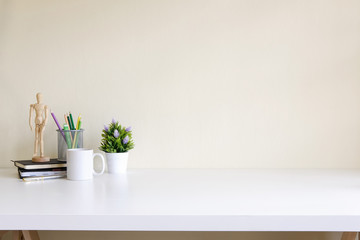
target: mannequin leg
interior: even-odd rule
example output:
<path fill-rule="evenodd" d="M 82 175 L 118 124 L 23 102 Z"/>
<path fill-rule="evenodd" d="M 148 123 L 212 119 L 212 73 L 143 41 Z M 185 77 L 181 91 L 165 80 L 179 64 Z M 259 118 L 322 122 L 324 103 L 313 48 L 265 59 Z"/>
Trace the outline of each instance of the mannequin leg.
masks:
<path fill-rule="evenodd" d="M 40 150 L 40 156 L 43 157 L 44 157 L 44 144 L 43 137 L 45 126 L 40 126 L 39 130 L 39 134 Z"/>
<path fill-rule="evenodd" d="M 33 156 L 35 157 L 36 156 L 38 151 L 39 135 L 39 127 L 40 126 L 36 125 L 35 130 L 35 135 L 34 148 L 34 152 Z"/>

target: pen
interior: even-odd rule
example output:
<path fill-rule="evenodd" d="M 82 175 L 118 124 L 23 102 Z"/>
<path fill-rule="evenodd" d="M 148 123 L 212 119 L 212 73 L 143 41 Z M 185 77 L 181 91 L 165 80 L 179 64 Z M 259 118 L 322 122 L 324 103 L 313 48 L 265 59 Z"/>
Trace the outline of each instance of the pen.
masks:
<path fill-rule="evenodd" d="M 79 123 L 81 119 L 81 114 L 79 114 L 79 116 L 77 120 L 76 130 L 79 130 L 80 126 L 79 128 Z"/>
<path fill-rule="evenodd" d="M 72 130 L 70 118 L 71 117 L 67 116 L 67 121 L 68 119 L 67 123 L 68 121 L 69 130 Z"/>
<path fill-rule="evenodd" d="M 70 129 L 72 130 L 76 130 L 75 127 L 73 119 L 71 112 L 69 112 L 70 122 L 70 126 L 71 124 Z"/>
<path fill-rule="evenodd" d="M 78 141 L 78 137 L 77 139 L 78 132 L 76 131 L 74 139 L 72 148 L 73 148 L 77 147 Z M 77 130 L 80 130 L 81 124 L 81 120 L 78 120 L 78 125 L 77 123 L 78 127 L 77 125 Z"/>
<path fill-rule="evenodd" d="M 65 123 L 69 126 L 70 126 L 68 121 L 68 117 L 65 113 L 64 115 Z"/>
<path fill-rule="evenodd" d="M 51 114 L 58 128 L 64 139 L 65 141 L 66 139 L 64 133 L 62 130 L 62 129 L 55 116 L 53 112 L 51 112 Z"/>
<path fill-rule="evenodd" d="M 64 115 L 65 121 L 68 126 L 68 129 L 67 130 L 73 130 L 71 128 L 70 121 L 69 123 L 70 119 L 68 115 L 67 117 L 65 113 Z M 71 131 L 70 131 L 70 135 L 71 143 L 73 138 L 71 132 Z"/>
<path fill-rule="evenodd" d="M 71 147 L 71 137 L 70 139 L 71 134 L 69 130 L 69 128 L 67 124 L 64 124 L 64 128 L 66 137 L 66 142 L 69 150 Z"/>

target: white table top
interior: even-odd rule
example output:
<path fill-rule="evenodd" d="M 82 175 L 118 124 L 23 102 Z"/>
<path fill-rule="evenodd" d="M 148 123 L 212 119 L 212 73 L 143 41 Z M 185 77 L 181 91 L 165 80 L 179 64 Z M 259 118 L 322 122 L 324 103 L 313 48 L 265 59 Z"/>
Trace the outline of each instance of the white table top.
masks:
<path fill-rule="evenodd" d="M 9 169 L 0 169 L 0 230 L 24 229 L 35 230 L 108 230 L 189 231 L 360 231 L 360 170 L 310 170 L 282 169 L 252 170 L 230 169 L 129 169 L 126 175 L 114 175 L 106 174 L 96 177 L 90 181 L 72 181 L 60 179 L 26 183 L 18 179 L 16 167 Z"/>

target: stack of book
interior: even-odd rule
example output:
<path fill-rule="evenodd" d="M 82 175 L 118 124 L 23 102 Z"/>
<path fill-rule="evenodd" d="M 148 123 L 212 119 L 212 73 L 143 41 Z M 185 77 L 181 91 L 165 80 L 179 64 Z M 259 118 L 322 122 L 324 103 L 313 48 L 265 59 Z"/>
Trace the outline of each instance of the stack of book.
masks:
<path fill-rule="evenodd" d="M 46 179 L 59 178 L 66 177 L 66 162 L 62 162 L 57 160 L 58 159 L 52 159 L 48 162 L 37 162 L 35 163 L 30 160 L 27 160 L 13 161 L 15 166 L 18 168 L 19 178 L 24 180 L 25 181 L 33 181 Z"/>

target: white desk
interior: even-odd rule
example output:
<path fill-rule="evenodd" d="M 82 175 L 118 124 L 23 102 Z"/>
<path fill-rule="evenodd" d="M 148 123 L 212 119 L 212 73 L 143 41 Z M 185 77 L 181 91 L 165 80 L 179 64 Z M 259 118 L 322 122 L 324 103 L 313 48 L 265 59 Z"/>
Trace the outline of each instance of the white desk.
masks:
<path fill-rule="evenodd" d="M 79 182 L 62 179 L 25 183 L 18 179 L 15 167 L 10 169 L 0 169 L 0 230 L 26 229 L 31 230 L 109 230 L 130 231 L 134 230 L 161 231 L 349 231 L 360 232 L 360 170 L 253 170 L 219 169 L 208 170 L 194 169 L 151 169 L 130 169 L 127 175 L 113 175 L 105 174 L 90 181 Z"/>

